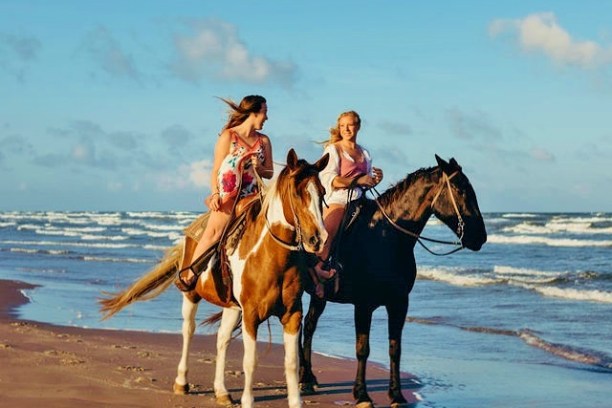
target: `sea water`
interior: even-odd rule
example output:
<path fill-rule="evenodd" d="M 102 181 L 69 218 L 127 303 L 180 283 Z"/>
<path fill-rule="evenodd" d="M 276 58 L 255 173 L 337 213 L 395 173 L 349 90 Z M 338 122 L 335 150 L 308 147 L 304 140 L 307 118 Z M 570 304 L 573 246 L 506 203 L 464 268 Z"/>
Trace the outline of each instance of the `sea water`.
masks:
<path fill-rule="evenodd" d="M 612 213 L 489 213 L 484 215 L 489 239 L 480 252 L 463 251 L 446 257 L 433 256 L 418 245 L 414 249 L 418 267 L 418 278 L 410 298 L 410 308 L 403 338 L 402 370 L 415 374 L 414 390 L 425 406 L 564 406 L 598 406 L 612 399 Z M 0 212 L 0 278 L 26 281 L 40 286 L 25 292 L 31 302 L 19 310 L 23 318 L 63 325 L 163 332 L 181 332 L 181 294 L 173 287 L 154 300 L 133 304 L 108 321 L 101 321 L 97 301 L 104 292 L 115 292 L 126 287 L 158 262 L 166 249 L 180 242 L 182 231 L 198 214 L 191 212 Z M 342 357 L 354 358 L 353 308 L 349 305 L 328 304 L 319 324 L 314 343 L 315 350 Z M 384 308 L 375 312 L 372 327 L 370 360 L 388 366 L 386 318 Z M 453 239 L 451 231 L 433 217 L 423 232 L 425 236 L 441 239 Z M 282 342 L 279 323 L 273 320 L 269 330 L 260 328 L 260 339 Z M 202 301 L 198 316 L 202 319 L 220 309 Z M 198 332 L 212 334 L 215 329 L 198 327 Z M 441 253 L 448 249 L 437 245 L 430 248 Z"/>

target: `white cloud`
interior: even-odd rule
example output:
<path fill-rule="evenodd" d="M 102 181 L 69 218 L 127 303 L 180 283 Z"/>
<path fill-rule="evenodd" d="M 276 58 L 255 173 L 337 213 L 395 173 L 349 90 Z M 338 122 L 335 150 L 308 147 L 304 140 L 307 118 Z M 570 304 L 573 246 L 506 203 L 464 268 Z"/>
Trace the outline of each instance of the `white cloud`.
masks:
<path fill-rule="evenodd" d="M 240 38 L 234 25 L 219 20 L 201 20 L 191 24 L 191 33 L 187 35 L 176 35 L 174 40 L 178 59 L 171 65 L 171 69 L 180 79 L 196 82 L 203 77 L 209 77 L 231 81 L 243 81 L 249 83 L 262 83 L 275 81 L 285 86 L 291 86 L 295 80 L 296 66 L 291 62 L 276 61 L 262 56 L 253 55 Z"/>
<path fill-rule="evenodd" d="M 210 188 L 210 183 L 212 167 L 212 162 L 206 159 L 199 161 L 193 162 L 188 165 L 188 169 L 189 179 L 194 187 L 206 187 Z"/>
<path fill-rule="evenodd" d="M 182 190 L 195 187 L 199 189 L 206 188 L 210 188 L 210 176 L 212 169 L 212 161 L 206 160 L 197 161 L 186 164 L 180 165 L 175 171 L 160 173 L 155 176 L 155 182 L 159 190 L 164 191 L 171 191 Z"/>
<path fill-rule="evenodd" d="M 602 46 L 593 41 L 582 41 L 575 39 L 562 27 L 558 23 L 554 12 L 532 14 L 520 19 L 496 19 L 489 24 L 489 34 L 494 38 L 504 33 L 509 33 L 515 36 L 521 48 L 527 52 L 540 53 L 546 56 L 559 65 L 569 65 L 583 67 L 594 67 L 612 62 L 612 48 Z"/>

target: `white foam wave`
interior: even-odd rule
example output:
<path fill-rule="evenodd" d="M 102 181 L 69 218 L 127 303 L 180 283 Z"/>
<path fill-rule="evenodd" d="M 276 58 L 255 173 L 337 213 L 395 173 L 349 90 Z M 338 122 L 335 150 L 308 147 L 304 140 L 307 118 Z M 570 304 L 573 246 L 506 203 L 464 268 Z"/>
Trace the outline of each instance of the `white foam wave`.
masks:
<path fill-rule="evenodd" d="M 575 361 L 584 364 L 599 366 L 607 368 L 612 368 L 609 358 L 599 356 L 592 352 L 580 350 L 565 345 L 552 343 L 545 340 L 539 337 L 527 330 L 523 330 L 518 333 L 518 337 L 522 339 L 528 345 L 539 348 L 557 356 L 571 361 Z"/>
<path fill-rule="evenodd" d="M 521 223 L 516 225 L 503 228 L 502 231 L 511 233 L 522 234 L 545 234 L 563 233 L 582 234 L 612 234 L 612 227 L 606 228 L 593 228 L 592 222 L 565 222 L 568 220 L 554 220 L 542 225 L 538 225 L 527 222 Z"/>
<path fill-rule="evenodd" d="M 164 251 L 169 248 L 167 247 L 169 246 L 153 245 L 148 244 L 143 246 L 143 249 L 155 251 Z"/>
<path fill-rule="evenodd" d="M 493 234 L 488 236 L 488 243 L 503 244 L 520 244 L 524 245 L 537 244 L 559 247 L 612 247 L 612 240 L 588 240 L 580 239 L 558 238 L 554 238 L 538 236 L 527 236 L 523 235 L 513 236 L 506 236 Z"/>
<path fill-rule="evenodd" d="M 569 288 L 562 288 L 550 286 L 540 286 L 525 284 L 518 284 L 516 285 L 527 289 L 536 291 L 544 296 L 560 298 L 572 300 L 600 302 L 605 303 L 612 303 L 612 292 L 609 292 L 597 290 L 584 290 Z"/>
<path fill-rule="evenodd" d="M 131 236 L 147 236 L 155 238 L 165 238 L 172 239 L 173 234 L 169 232 L 161 232 L 149 231 L 141 229 L 131 228 L 121 228 L 121 232 Z"/>
<path fill-rule="evenodd" d="M 503 218 L 535 218 L 539 216 L 537 214 L 527 213 L 507 213 L 502 215 Z"/>
<path fill-rule="evenodd" d="M 143 227 L 149 230 L 158 231 L 165 231 L 176 232 L 180 231 L 184 228 L 183 227 L 179 225 L 164 225 L 154 224 L 142 223 Z"/>
<path fill-rule="evenodd" d="M 515 282 L 522 283 L 542 284 L 551 283 L 567 273 L 559 272 L 545 271 L 526 268 L 517 268 L 509 266 L 494 265 L 493 272 L 497 275 L 511 283 Z"/>
<path fill-rule="evenodd" d="M 101 262 L 125 263 L 152 263 L 153 261 L 148 259 L 136 258 L 118 258 L 106 257 L 88 256 L 84 256 L 83 259 L 84 261 Z"/>
<path fill-rule="evenodd" d="M 36 234 L 43 235 L 57 236 L 72 237 L 76 237 L 84 240 L 95 241 L 93 240 L 106 241 L 119 241 L 129 239 L 129 237 L 117 235 L 114 236 L 87 234 L 59 229 L 50 228 L 48 229 L 39 229 L 35 230 Z"/>
<path fill-rule="evenodd" d="M 447 269 L 422 267 L 422 268 L 418 269 L 418 277 L 424 279 L 440 281 L 457 286 L 462 286 L 466 287 L 487 285 L 499 283 L 501 280 L 473 274 L 469 274 L 459 269 L 455 270 Z"/>
<path fill-rule="evenodd" d="M 63 250 L 47 250 L 28 248 L 8 248 L 8 252 L 21 253 L 27 253 L 34 254 L 36 253 L 41 254 L 60 255 L 64 255 L 69 253 L 69 251 Z"/>
<path fill-rule="evenodd" d="M 4 240 L 0 242 L 0 243 L 12 245 L 23 245 L 46 246 L 59 246 L 66 247 L 64 246 L 79 247 L 123 249 L 124 248 L 139 248 L 139 245 L 131 244 L 98 243 L 69 242 L 45 241 L 22 241 L 8 240 Z"/>
<path fill-rule="evenodd" d="M 4 228 L 16 226 L 18 224 L 15 222 L 0 222 L 0 228 Z"/>

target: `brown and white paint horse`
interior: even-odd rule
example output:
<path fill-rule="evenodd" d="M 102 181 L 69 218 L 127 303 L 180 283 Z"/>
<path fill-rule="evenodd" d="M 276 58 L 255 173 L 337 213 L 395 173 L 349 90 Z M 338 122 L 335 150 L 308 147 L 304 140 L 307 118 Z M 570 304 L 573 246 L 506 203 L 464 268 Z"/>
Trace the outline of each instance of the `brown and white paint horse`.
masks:
<path fill-rule="evenodd" d="M 183 350 L 174 387 L 177 393 L 188 392 L 188 355 L 190 343 L 195 329 L 195 318 L 199 301 L 203 299 L 224 307 L 217 337 L 217 363 L 214 382 L 215 395 L 219 403 L 229 405 L 232 401 L 224 383 L 225 359 L 227 349 L 237 322 L 242 315 L 242 334 L 244 346 L 243 366 L 245 382 L 241 402 L 243 408 L 253 407 L 253 375 L 256 364 L 256 340 L 259 325 L 272 316 L 278 317 L 283 327 L 283 336 L 285 351 L 285 371 L 289 408 L 301 407 L 298 379 L 299 360 L 298 351 L 299 337 L 302 318 L 302 277 L 306 261 L 305 252 L 316 253 L 324 243 L 327 237 L 322 218 L 322 200 L 324 189 L 319 180 L 319 172 L 327 165 L 328 157 L 324 156 L 314 164 L 298 158 L 292 148 L 288 153 L 286 166 L 269 188 L 262 203 L 248 209 L 246 226 L 239 242 L 227 258 L 232 270 L 232 289 L 233 299 L 228 301 L 211 289 L 214 285 L 210 266 L 200 275 L 196 289 L 183 295 L 182 316 Z M 106 319 L 134 301 L 149 299 L 156 296 L 168 287 L 176 276 L 179 252 L 175 247 L 158 266 L 126 290 L 112 297 L 101 300 L 102 310 Z"/>

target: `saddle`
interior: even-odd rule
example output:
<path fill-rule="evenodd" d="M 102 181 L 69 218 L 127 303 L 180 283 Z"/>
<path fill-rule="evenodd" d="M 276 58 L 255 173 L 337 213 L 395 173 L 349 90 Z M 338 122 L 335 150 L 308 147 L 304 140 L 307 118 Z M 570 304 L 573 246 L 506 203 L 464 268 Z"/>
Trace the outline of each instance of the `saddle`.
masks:
<path fill-rule="evenodd" d="M 241 199 L 236 205 L 233 217 L 230 221 L 220 239 L 216 242 L 188 267 L 198 278 L 210 262 L 211 268 L 211 274 L 217 295 L 222 303 L 235 303 L 232 290 L 233 281 L 231 269 L 228 260 L 228 254 L 232 254 L 236 248 L 243 234 L 247 221 L 248 210 L 259 202 L 257 194 Z M 193 252 L 207 224 L 209 212 L 201 215 L 185 229 L 185 239 L 183 251 L 183 258 Z M 178 274 L 174 282 L 180 291 L 185 291 L 185 287 Z"/>

